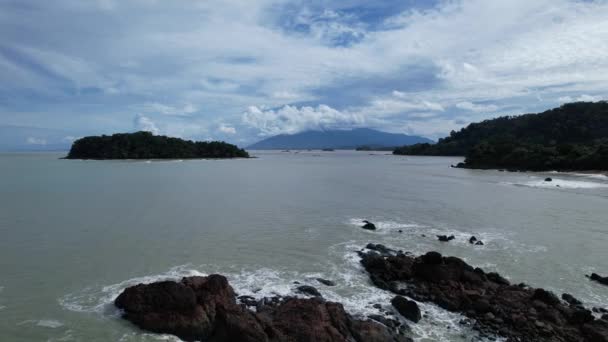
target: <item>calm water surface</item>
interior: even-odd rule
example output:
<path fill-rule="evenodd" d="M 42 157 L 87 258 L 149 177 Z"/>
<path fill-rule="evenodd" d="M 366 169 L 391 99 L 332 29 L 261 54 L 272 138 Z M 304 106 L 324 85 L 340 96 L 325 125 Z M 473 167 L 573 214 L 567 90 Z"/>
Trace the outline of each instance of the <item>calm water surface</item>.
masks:
<path fill-rule="evenodd" d="M 59 160 L 60 154 L 0 154 L 0 341 L 154 341 L 165 337 L 145 334 L 119 319 L 111 303 L 121 290 L 132 284 L 196 274 L 221 273 L 227 275 L 238 293 L 259 296 L 292 293 L 294 280 L 317 286 L 326 298 L 342 302 L 355 315 L 376 313 L 371 304 L 389 302 L 391 295 L 370 286 L 354 252 L 369 242 L 382 243 L 419 254 L 431 250 L 464 258 L 473 265 L 499 272 L 514 281 L 574 294 L 589 305 L 608 306 L 608 287 L 589 282 L 583 275 L 593 271 L 608 275 L 608 180 L 605 176 L 546 173 L 512 173 L 450 169 L 460 158 L 403 157 L 367 152 L 338 151 L 289 153 L 255 152 L 259 158 L 250 160 L 142 161 L 87 161 Z M 460 317 L 430 305 L 422 305 L 427 317 L 411 328 L 417 341 L 475 341 L 475 334 L 458 324 Z M 372 233 L 358 228 L 362 219 L 375 221 L 380 230 Z M 434 234 L 455 234 L 457 239 L 445 245 L 435 240 Z M 338 282 L 337 287 L 325 287 L 314 280 L 318 275 Z M 472 234 L 485 241 L 485 246 L 470 246 L 467 240 Z M 544 177 L 553 177 L 553 182 L 544 182 Z"/>

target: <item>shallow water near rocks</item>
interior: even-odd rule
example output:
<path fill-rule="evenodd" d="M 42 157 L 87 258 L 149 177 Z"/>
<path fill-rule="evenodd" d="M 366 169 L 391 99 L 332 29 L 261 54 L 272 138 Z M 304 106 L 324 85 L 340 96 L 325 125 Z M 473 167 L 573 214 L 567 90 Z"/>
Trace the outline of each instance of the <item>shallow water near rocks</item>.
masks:
<path fill-rule="evenodd" d="M 371 287 L 355 253 L 371 241 L 418 254 L 433 250 L 463 258 L 472 265 L 498 272 L 513 281 L 572 294 L 590 306 L 608 307 L 608 287 L 590 282 L 583 275 L 592 272 L 608 275 L 608 178 L 601 175 L 549 173 L 524 173 L 455 169 L 448 166 L 460 162 L 461 158 L 401 157 L 376 153 L 345 151 L 309 153 L 253 152 L 260 158 L 248 160 L 192 160 L 176 162 L 58 160 L 61 154 L 0 154 L 0 341 L 140 341 L 177 340 L 173 337 L 142 333 L 120 318 L 112 302 L 122 289 L 136 283 L 214 273 L 225 274 L 240 295 L 263 296 L 294 295 L 295 281 L 314 286 L 329 300 L 339 301 L 354 315 L 378 314 L 373 304 L 379 303 L 390 312 L 390 293 Z M 416 341 L 475 341 L 477 335 L 459 322 L 463 317 L 423 303 L 423 319 L 417 324 L 409 323 Z M 375 223 L 379 230 L 367 231 L 359 228 L 364 218 Z M 456 239 L 446 244 L 436 240 L 435 234 L 455 235 Z M 485 246 L 473 246 L 467 242 L 471 234 L 484 241 Z M 319 284 L 318 276 L 337 282 L 335 288 Z"/>

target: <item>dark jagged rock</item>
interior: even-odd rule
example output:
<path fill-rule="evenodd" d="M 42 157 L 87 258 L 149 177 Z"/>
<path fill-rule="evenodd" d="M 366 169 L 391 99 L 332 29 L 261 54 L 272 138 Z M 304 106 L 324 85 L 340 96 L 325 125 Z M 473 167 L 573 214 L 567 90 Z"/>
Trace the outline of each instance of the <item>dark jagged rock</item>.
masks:
<path fill-rule="evenodd" d="M 307 285 L 302 285 L 297 287 L 297 292 L 307 295 L 317 297 L 322 297 L 322 295 L 320 293 L 315 287 Z"/>
<path fill-rule="evenodd" d="M 377 229 L 375 225 L 369 221 L 365 220 L 363 220 L 364 225 L 362 227 L 363 229 L 370 230 L 375 230 Z"/>
<path fill-rule="evenodd" d="M 594 318 L 590 311 L 579 305 L 572 306 L 564 303 L 550 291 L 512 284 L 497 273 L 487 273 L 479 268 L 474 268 L 457 257 L 444 257 L 436 252 L 430 252 L 418 257 L 409 256 L 405 254 L 393 255 L 374 251 L 361 254 L 361 263 L 367 271 L 374 285 L 399 295 L 406 296 L 418 301 L 431 302 L 447 310 L 462 313 L 473 321 L 473 327 L 485 336 L 496 335 L 506 337 L 508 341 L 577 342 L 608 342 L 608 321 Z"/>
<path fill-rule="evenodd" d="M 589 278 L 594 281 L 599 282 L 599 283 L 604 285 L 608 285 L 608 277 L 603 277 L 595 273 L 593 273 L 589 276 L 586 276 Z"/>
<path fill-rule="evenodd" d="M 484 243 L 480 240 L 478 240 L 475 236 L 471 236 L 470 240 L 469 238 L 469 242 L 470 244 L 479 245 L 484 245 Z"/>
<path fill-rule="evenodd" d="M 582 304 L 583 303 L 570 294 L 566 293 L 563 293 L 561 297 L 562 299 L 570 305 L 573 306 L 581 306 Z"/>
<path fill-rule="evenodd" d="M 330 280 L 325 279 L 321 278 L 316 278 L 317 281 L 322 284 L 328 286 L 335 286 L 336 284 L 336 283 Z"/>
<path fill-rule="evenodd" d="M 340 303 L 327 302 L 319 298 L 304 299 L 288 297 L 275 300 L 260 301 L 256 307 L 256 312 L 249 311 L 236 302 L 235 294 L 225 277 L 218 275 L 211 275 L 207 277 L 193 277 L 183 278 L 180 282 L 166 281 L 146 285 L 142 284 L 125 289 L 115 301 L 115 305 L 123 310 L 123 317 L 143 329 L 158 333 L 173 334 L 186 341 L 231 342 L 308 342 L 312 341 L 331 342 L 405 342 L 411 341 L 394 328 L 368 320 L 357 320 L 345 312 L 343 307 Z"/>
<path fill-rule="evenodd" d="M 446 236 L 448 235 L 436 235 L 439 241 L 443 242 L 447 242 L 455 239 L 454 235 Z"/>
<path fill-rule="evenodd" d="M 366 246 L 367 249 L 372 250 L 384 255 L 396 255 L 398 251 L 388 248 L 381 244 L 376 244 L 368 243 Z"/>
<path fill-rule="evenodd" d="M 552 182 L 552 178 L 548 177 L 547 178 L 546 177 L 544 181 L 547 182 Z"/>
<path fill-rule="evenodd" d="M 416 323 L 422 318 L 420 310 L 416 302 L 407 299 L 401 296 L 395 296 L 391 301 L 391 303 L 400 314 L 404 317 Z"/>

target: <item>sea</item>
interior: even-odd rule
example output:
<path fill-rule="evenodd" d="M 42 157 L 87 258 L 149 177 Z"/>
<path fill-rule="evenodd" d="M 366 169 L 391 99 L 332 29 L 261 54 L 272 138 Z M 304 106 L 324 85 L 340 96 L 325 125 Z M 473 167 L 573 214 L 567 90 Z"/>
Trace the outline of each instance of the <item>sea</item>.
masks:
<path fill-rule="evenodd" d="M 359 318 L 378 313 L 377 303 L 390 310 L 391 294 L 372 286 L 355 253 L 371 242 L 418 254 L 433 251 L 460 258 L 487 271 L 496 271 L 513 282 L 572 294 L 589 306 L 608 307 L 608 288 L 584 277 L 592 272 L 608 276 L 608 177 L 599 173 L 511 172 L 450 168 L 463 158 L 394 156 L 387 152 L 338 151 L 252 151 L 253 159 L 213 160 L 153 160 L 91 161 L 59 159 L 66 153 L 0 153 L 0 341 L 179 341 L 173 336 L 145 333 L 122 319 L 112 302 L 126 286 L 188 276 L 218 273 L 226 276 L 239 295 L 264 296 L 297 296 L 294 282 L 315 286 L 327 300 L 341 302 L 349 313 Z M 448 312 L 432 304 L 420 303 L 424 318 L 417 324 L 408 321 L 414 341 L 483 341 L 457 313 Z M 376 223 L 377 231 L 361 229 L 363 219 Z M 447 243 L 438 242 L 436 235 L 454 235 L 456 239 Z M 473 235 L 484 242 L 483 246 L 472 245 L 467 241 Z M 319 284 L 318 277 L 335 281 L 336 287 Z"/>

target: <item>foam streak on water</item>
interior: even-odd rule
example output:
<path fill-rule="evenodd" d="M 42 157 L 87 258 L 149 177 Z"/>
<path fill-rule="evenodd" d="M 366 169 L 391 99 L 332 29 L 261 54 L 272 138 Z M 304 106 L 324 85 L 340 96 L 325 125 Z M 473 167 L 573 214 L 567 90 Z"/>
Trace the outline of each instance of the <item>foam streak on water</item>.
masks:
<path fill-rule="evenodd" d="M 161 274 L 133 278 L 119 283 L 97 288 L 89 288 L 79 293 L 69 294 L 60 299 L 60 304 L 65 308 L 72 311 L 95 313 L 118 320 L 118 312 L 113 305 L 113 301 L 126 287 L 142 283 L 149 283 L 164 280 L 178 280 L 185 276 L 201 276 L 213 273 L 220 273 L 226 276 L 238 295 L 246 295 L 258 299 L 275 296 L 284 296 L 307 297 L 294 291 L 301 284 L 314 285 L 327 300 L 342 303 L 347 311 L 356 317 L 366 320 L 368 315 L 389 313 L 388 317 L 396 319 L 411 327 L 412 336 L 418 341 L 469 341 L 478 335 L 468 327 L 458 323 L 465 318 L 458 314 L 449 312 L 431 304 L 419 303 L 424 317 L 417 325 L 408 321 L 395 312 L 390 304 L 394 294 L 371 285 L 367 274 L 360 264 L 356 251 L 364 246 L 356 242 L 346 242 L 331 247 L 329 254 L 339 257 L 340 263 L 330 264 L 318 272 L 310 273 L 301 273 L 289 270 L 280 270 L 267 268 L 232 270 L 218 270 L 208 264 L 196 267 L 189 265 L 176 266 Z M 123 336 L 121 341 L 134 341 L 149 338 L 148 334 L 130 333 Z M 320 277 L 334 281 L 337 286 L 326 286 L 319 283 L 316 279 Z M 155 339 L 168 340 L 175 340 L 173 336 L 155 335 Z M 374 308 L 374 304 L 382 304 L 382 310 Z"/>

